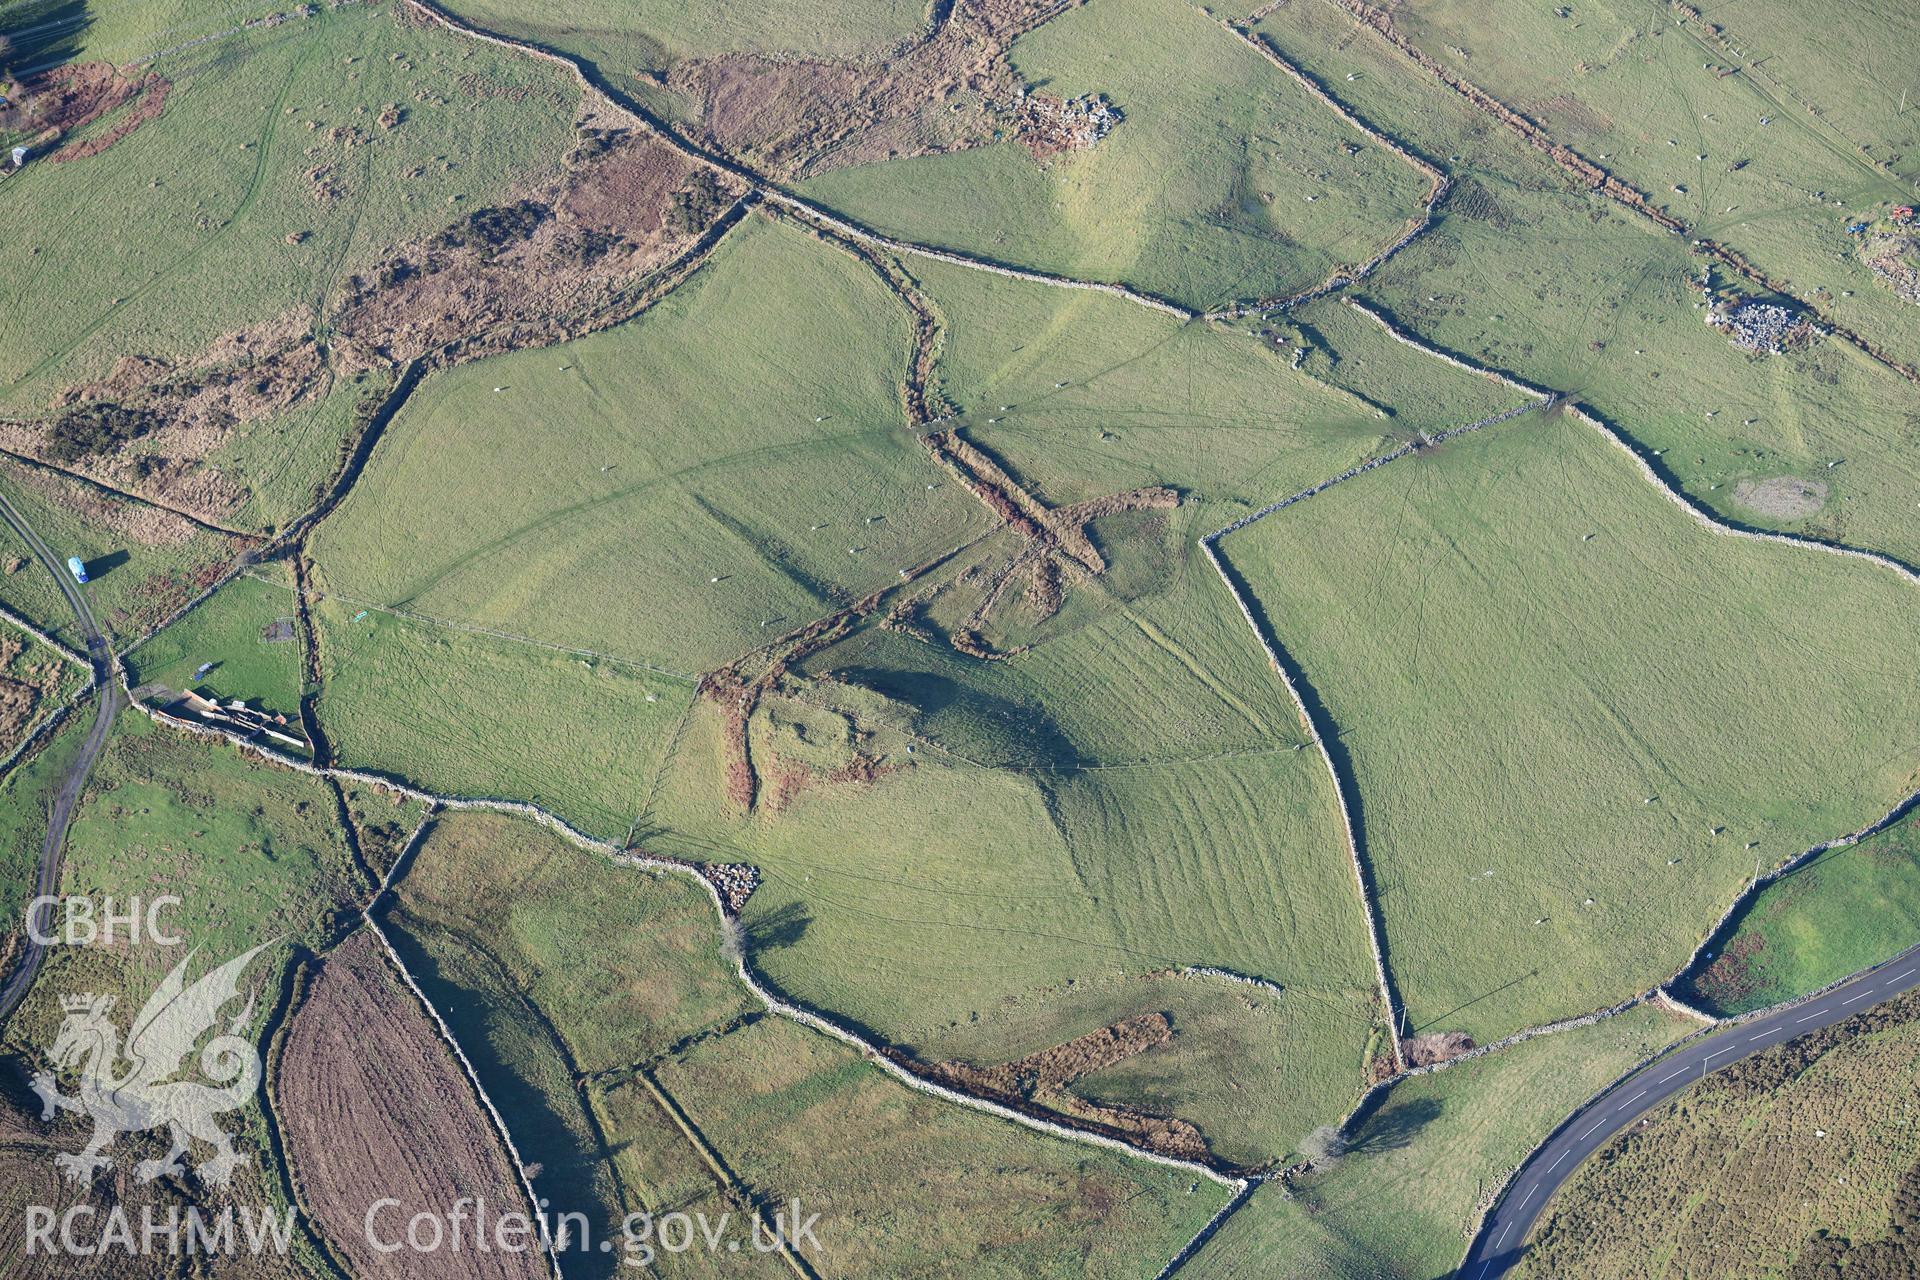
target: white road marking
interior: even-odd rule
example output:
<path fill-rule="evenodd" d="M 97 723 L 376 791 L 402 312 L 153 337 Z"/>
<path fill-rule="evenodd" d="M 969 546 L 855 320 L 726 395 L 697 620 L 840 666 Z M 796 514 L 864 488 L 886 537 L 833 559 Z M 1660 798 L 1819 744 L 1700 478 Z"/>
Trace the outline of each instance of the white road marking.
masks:
<path fill-rule="evenodd" d="M 1606 1119 L 1597 1122 L 1587 1131 L 1579 1137 L 1583 1141 L 1601 1128 L 1606 1124 Z"/>
<path fill-rule="evenodd" d="M 1916 968 L 1909 968 L 1908 970 L 1896 976 L 1894 981 L 1902 981 L 1915 972 Z"/>
<path fill-rule="evenodd" d="M 1842 1002 L 1842 1008 L 1855 1003 L 1868 997 L 1874 993 L 1870 991 L 1862 991 L 1847 1000 Z"/>
<path fill-rule="evenodd" d="M 1683 1067 L 1662 1078 L 1656 1083 L 1664 1083 L 1686 1073 L 1691 1068 Z"/>
<path fill-rule="evenodd" d="M 1625 1101 L 1627 1105 L 1629 1105 L 1640 1097 L 1644 1096 L 1647 1090 L 1643 1089 Z"/>
<path fill-rule="evenodd" d="M 1520 1204 L 1519 1209 L 1523 1212 L 1526 1207 L 1538 1190 L 1537 1184 L 1530 1189 L 1526 1197 Z"/>
<path fill-rule="evenodd" d="M 1560 1164 L 1564 1162 L 1567 1157 L 1568 1152 L 1563 1151 L 1559 1157 L 1548 1167 L 1547 1172 L 1551 1173 L 1554 1170 L 1558 1168 Z"/>
<path fill-rule="evenodd" d="M 1796 1019 L 1796 1025 L 1810 1021 L 1822 1016 L 1819 1012 Z"/>

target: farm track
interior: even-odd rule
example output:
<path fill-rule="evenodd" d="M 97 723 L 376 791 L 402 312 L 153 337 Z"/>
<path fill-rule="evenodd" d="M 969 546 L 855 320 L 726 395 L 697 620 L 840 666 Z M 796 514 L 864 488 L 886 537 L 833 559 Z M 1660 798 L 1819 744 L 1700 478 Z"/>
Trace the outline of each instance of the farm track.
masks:
<path fill-rule="evenodd" d="M 255 166 L 240 201 L 212 233 L 155 272 L 148 280 L 127 294 L 86 327 L 66 346 L 49 354 L 12 384 L 13 391 L 39 378 L 98 332 L 112 319 L 156 287 L 190 265 L 221 240 L 252 207 L 258 196 L 286 98 L 310 50 L 303 50 L 292 62 L 276 96 L 270 104 L 257 142 Z M 315 17 L 324 22 L 325 9 L 317 9 Z"/>
<path fill-rule="evenodd" d="M 94 618 L 86 598 L 64 564 L 6 498 L 0 494 L 0 517 L 25 541 L 41 564 L 54 576 L 85 637 L 97 700 L 96 717 L 75 759 L 53 795 L 34 882 L 34 897 L 46 897 L 57 893 L 66 834 L 89 773 L 111 734 L 113 722 L 124 704 L 123 673 L 112 650 Z M 0 989 L 0 1025 L 8 1019 L 30 989 L 44 959 L 44 946 L 33 939 L 30 927 L 21 960 Z M 45 909 L 30 914 L 30 924 L 44 924 Z"/>

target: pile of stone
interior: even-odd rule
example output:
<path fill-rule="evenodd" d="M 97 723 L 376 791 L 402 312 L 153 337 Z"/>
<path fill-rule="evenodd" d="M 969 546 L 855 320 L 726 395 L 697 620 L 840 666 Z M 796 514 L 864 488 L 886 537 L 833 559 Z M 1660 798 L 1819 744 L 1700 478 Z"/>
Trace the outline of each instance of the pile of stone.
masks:
<path fill-rule="evenodd" d="M 1046 94 L 1034 93 L 1025 96 L 1019 103 L 1019 120 L 1016 130 L 1017 137 L 1037 160 L 1045 160 L 1062 152 L 1090 149 L 1106 136 L 1123 118 L 1120 110 L 1102 96 L 1090 95 L 1065 101 Z"/>
<path fill-rule="evenodd" d="M 1750 300 L 1728 308 L 1717 308 L 1709 313 L 1709 323 L 1728 333 L 1731 344 L 1743 350 L 1758 354 L 1777 353 L 1805 322 L 1796 310 L 1776 303 Z"/>
<path fill-rule="evenodd" d="M 729 915 L 738 916 L 750 896 L 762 881 L 762 874 L 757 867 L 745 863 L 713 864 L 699 864 L 698 871 L 714 887 Z"/>

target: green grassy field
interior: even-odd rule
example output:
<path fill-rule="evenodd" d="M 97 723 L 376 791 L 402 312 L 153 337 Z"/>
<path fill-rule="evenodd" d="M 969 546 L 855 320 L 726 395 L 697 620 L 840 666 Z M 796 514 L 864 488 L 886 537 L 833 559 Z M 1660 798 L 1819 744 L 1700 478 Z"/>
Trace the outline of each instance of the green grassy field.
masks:
<path fill-rule="evenodd" d="M 451 813 L 437 818 L 395 890 L 403 925 L 419 921 L 468 938 L 552 1024 L 578 1070 L 594 1074 L 630 1065 L 711 1026 L 761 1007 L 733 976 L 722 949 L 722 931 L 707 895 L 684 877 L 623 867 L 576 847 L 524 820 L 491 814 Z"/>
<path fill-rule="evenodd" d="M 439 790 L 532 799 L 595 833 L 619 839 L 636 813 L 643 846 L 698 859 L 753 861 L 769 877 L 747 910 L 754 959 L 782 989 L 928 1055 L 992 1063 L 1046 1047 L 1148 1007 L 1147 974 L 1209 964 L 1280 983 L 1290 994 L 1272 1009 L 1176 983 L 1196 1027 L 1174 1050 L 1090 1084 L 1193 1118 L 1231 1159 L 1276 1158 L 1358 1090 L 1372 1014 L 1371 963 L 1329 787 L 1289 703 L 1195 540 L 1248 508 L 1344 468 L 1408 430 L 1449 426 L 1518 402 L 1512 393 L 1408 351 L 1344 308 L 1311 313 L 1316 372 L 1295 370 L 1269 337 L 1177 324 L 1115 300 L 915 263 L 947 324 L 939 382 L 967 408 L 967 426 L 1050 503 L 1163 480 L 1185 489 L 1179 509 L 1100 519 L 1092 527 L 1112 566 L 1043 625 L 992 622 L 991 638 L 1034 646 L 1011 663 L 989 664 L 870 625 L 804 662 L 752 723 L 754 762 L 770 795 L 795 777 L 797 797 L 743 813 L 727 797 L 719 713 L 704 704 L 678 729 L 685 687 L 606 661 L 585 672 L 579 659 L 360 610 L 360 598 L 674 665 L 710 662 L 765 636 L 724 565 L 721 583 L 650 583 L 630 599 L 577 591 L 569 567 L 616 551 L 651 557 L 634 530 L 628 488 L 707 469 L 714 435 L 793 419 L 795 395 L 754 363 L 730 370 L 754 395 L 743 411 L 692 378 L 734 342 L 791 373 L 819 368 L 820 354 L 785 347 L 788 324 L 751 321 L 752 289 L 862 304 L 879 333 L 848 349 L 890 361 L 906 348 L 871 277 L 791 232 L 749 223 L 693 288 L 638 324 L 563 348 L 455 371 L 400 415 L 359 488 L 314 541 L 321 586 L 347 594 L 321 604 L 322 718 L 344 761 L 387 770 Z M 601 478 L 618 452 L 540 455 L 555 483 L 527 485 L 524 452 L 466 445 L 481 420 L 504 439 L 518 428 L 495 405 L 552 386 L 552 402 L 588 405 L 569 437 L 629 440 L 649 472 Z M 1253 1121 L 1237 1113 L 1234 1045 L 1273 1063 L 1291 1045 L 1290 1088 Z M 899 412 L 877 378 L 820 407 L 883 423 Z M 854 733 L 886 773 L 872 785 L 821 780 L 845 762 Z M 962 528 L 985 528 L 979 505 L 919 459 Z M 502 464 L 441 477 L 437 463 L 453 439 Z M 538 688 L 522 733 L 488 708 Z M 652 405 L 644 426 L 614 416 L 645 378 Z M 1378 371 L 1381 412 L 1336 384 Z M 1082 436 L 1122 435 L 1103 470 Z M 551 494 L 586 484 L 586 509 L 554 508 Z M 887 515 L 872 537 L 926 536 Z M 450 572 L 433 548 L 476 545 Z M 412 508 L 436 514 L 426 533 L 399 524 Z M 1004 534 L 981 544 L 982 564 L 1009 550 Z M 788 503 L 809 489 L 750 488 Z M 786 515 L 781 539 L 817 533 Z"/>
<path fill-rule="evenodd" d="M 11 768 L 0 782 L 0 854 L 0 891 L 7 906 L 8 925 L 3 947 L 9 958 L 20 943 L 26 905 L 32 891 L 46 827 L 47 806 L 55 786 L 78 750 L 89 720 L 84 714 L 61 727 L 49 740 Z"/>
<path fill-rule="evenodd" d="M 99 59 L 119 64 L 146 58 L 160 51 L 231 29 L 258 14 L 247 6 L 227 0 L 157 0 L 153 3 L 70 7 L 53 0 L 24 0 L 9 7 L 9 26 L 13 31 L 13 52 L 8 61 L 9 72 L 23 77 L 69 61 Z"/>
<path fill-rule="evenodd" d="M 1194 537 L 1421 431 L 1458 425 L 1521 402 L 1515 393 L 1412 352 L 1342 305 L 1322 302 L 1303 309 L 1290 323 L 1182 324 L 1103 294 L 1048 288 L 942 263 L 909 263 L 947 324 L 937 369 L 940 388 L 959 405 L 968 436 L 996 453 L 1021 480 L 1050 503 L 1070 503 L 1149 484 L 1175 485 L 1186 500 L 1219 503 L 1215 524 L 1195 527 Z M 1293 352 L 1303 344 L 1313 353 L 1292 369 Z"/>
<path fill-rule="evenodd" d="M 1920 34 L 1914 15 L 1905 7 L 1876 0 L 1842 0 L 1832 8 L 1833 21 L 1813 25 L 1790 20 L 1797 12 L 1776 0 L 1735 0 L 1717 7 L 1712 17 L 1754 60 L 1767 59 L 1762 67 L 1747 63 L 1745 73 L 1780 85 L 1810 114 L 1833 117 L 1835 134 L 1870 152 L 1910 179 L 1920 168 L 1908 152 L 1920 138 L 1920 122 L 1912 109 L 1920 90 L 1912 65 L 1899 56 Z"/>
<path fill-rule="evenodd" d="M 130 351 L 173 359 L 194 355 L 218 335 L 297 311 L 312 313 L 353 267 L 369 263 L 394 242 L 445 222 L 450 204 L 476 206 L 513 183 L 553 171 L 566 147 L 577 90 L 558 70 L 427 28 L 399 24 L 388 8 L 351 6 L 189 49 L 154 64 L 174 85 L 163 114 L 96 156 L 68 163 L 31 165 L 5 187 L 15 220 L 40 232 L 10 238 L 0 252 L 7 288 L 0 340 L 8 410 L 35 410 L 61 383 L 105 375 L 115 357 Z M 107 255 L 89 235 L 56 235 L 56 229 L 117 221 L 143 229 Z M 331 166 L 340 199 L 316 200 L 306 172 L 321 163 Z M 405 119 L 390 130 L 374 120 L 393 101 L 406 107 Z M 334 129 L 356 129 L 355 140 L 331 136 Z M 289 246 L 286 234 L 305 230 L 308 238 Z M 247 270 L 231 270 L 235 255 L 244 255 Z"/>
<path fill-rule="evenodd" d="M 724 1150 L 741 1178 L 777 1203 L 796 1198 L 822 1217 L 816 1233 L 833 1260 L 852 1274 L 942 1276 L 961 1258 L 969 1276 L 1151 1277 L 1224 1202 L 1225 1190 L 1182 1170 L 1135 1162 L 1109 1152 L 1035 1134 L 904 1089 L 844 1046 L 780 1019 L 768 1018 L 690 1047 L 659 1066 L 658 1079 L 708 1138 Z M 872 1176 L 876 1168 L 894 1171 L 881 1187 Z"/>
<path fill-rule="evenodd" d="M 243 548 L 239 541 L 199 529 L 173 514 L 95 490 L 54 474 L 0 462 L 0 480 L 9 499 L 57 556 L 77 555 L 88 564 L 89 584 L 84 589 L 102 628 L 120 642 L 137 638 L 189 600 L 230 564 Z M 73 612 L 47 570 L 9 526 L 0 530 L 0 601 L 76 651 L 85 648 Z"/>
<path fill-rule="evenodd" d="M 136 685 L 155 683 L 174 691 L 203 690 L 207 696 L 241 699 L 263 709 L 296 716 L 302 679 L 290 568 L 273 561 L 256 567 L 230 582 L 175 624 L 125 656 L 129 679 Z M 195 672 L 206 663 L 215 664 L 205 677 L 195 679 Z"/>
<path fill-rule="evenodd" d="M 1913 558 L 1920 554 L 1920 523 L 1913 514 L 1912 386 L 1836 340 L 1820 340 L 1803 350 L 1752 358 L 1702 322 L 1695 282 L 1702 264 L 1685 244 L 1597 196 L 1575 193 L 1552 165 L 1328 4 L 1284 6 L 1262 21 L 1258 30 L 1374 122 L 1444 164 L 1457 180 L 1433 230 L 1408 246 L 1360 290 L 1428 340 L 1578 396 L 1649 448 L 1689 494 L 1730 519 L 1765 528 L 1789 528 Z M 1788 505 L 1749 502 L 1743 481 L 1808 487 L 1812 498 Z"/>
<path fill-rule="evenodd" d="M 677 60 L 743 52 L 847 58 L 878 54 L 895 43 L 920 35 L 926 20 L 925 8 L 911 0 L 803 2 L 792 0 L 750 5 L 730 1 L 699 5 L 682 0 L 648 0 L 635 6 L 599 0 L 567 10 L 564 22 L 500 0 L 454 0 L 448 11 L 485 29 L 553 48 L 585 60 L 620 91 L 645 93 L 641 73 L 662 74 Z"/>
<path fill-rule="evenodd" d="M 346 279 L 395 245 L 513 186 L 555 171 L 569 142 L 578 90 L 558 69 L 395 18 L 389 7 L 319 6 L 312 15 L 183 49 L 153 64 L 172 84 L 163 113 L 97 155 L 70 163 L 33 163 L 5 184 L 10 218 L 25 231 L 0 246 L 0 412 L 24 417 L 42 412 L 61 387 L 103 377 L 126 354 L 189 361 L 219 336 L 242 330 L 312 332 L 324 341 L 326 311 Z M 338 394 L 230 432 L 211 447 L 211 458 L 252 495 L 235 517 L 270 527 L 311 504 L 313 484 L 332 464 L 363 386 L 342 369 Z M 107 254 L 86 227 L 137 226 Z M 195 16 L 180 27 L 187 38 L 224 24 Z M 121 49 L 129 38 L 107 31 L 101 48 Z M 402 109 L 397 125 L 377 123 L 389 105 Z M 182 448 L 206 450 L 206 441 L 180 441 Z"/>
<path fill-rule="evenodd" d="M 908 1091 L 839 1044 L 780 1019 L 758 1016 L 759 1005 L 731 975 L 707 895 L 680 878 L 615 866 L 516 819 L 456 814 L 439 820 L 398 889 L 392 923 L 405 931 L 464 1042 L 479 1045 L 482 1076 L 493 1071 L 515 1114 L 561 1118 L 532 1136 L 611 1206 L 633 1211 L 696 1204 L 719 1191 L 696 1151 L 637 1084 L 642 1072 L 667 1092 L 757 1205 L 797 1198 L 824 1215 L 818 1234 L 838 1264 L 910 1276 L 953 1256 L 980 1257 L 988 1273 L 1149 1275 L 1219 1204 L 1221 1192 L 1208 1182 L 1189 1192 L 1191 1176 L 1034 1134 Z M 595 1259 L 580 1259 L 570 1273 L 596 1275 Z M 898 1171 L 883 1187 L 870 1176 L 877 1166 Z M 562 1150 L 585 1142 L 586 1157 Z"/>
<path fill-rule="evenodd" d="M 87 684 L 87 670 L 25 632 L 0 631 L 0 691 L 5 697 L 5 714 L 0 716 L 0 756 L 10 753 L 30 736 L 41 723 Z"/>
<path fill-rule="evenodd" d="M 1283 1155 L 1324 1115 L 1357 1095 L 1373 1012 L 1371 973 L 1356 893 L 1339 853 L 1329 792 L 1310 755 L 1284 750 L 1194 764 L 1034 773 L 905 755 L 906 740 L 865 719 L 887 774 L 870 786 L 815 781 L 780 811 L 743 815 L 727 803 L 718 781 L 717 715 L 701 707 L 683 735 L 641 841 L 646 847 L 696 858 L 753 861 L 767 876 L 744 913 L 752 962 L 783 992 L 858 1023 L 928 1059 L 961 1058 L 984 1066 L 1018 1057 L 1139 1013 L 1170 1010 L 1180 1031 L 1175 1043 L 1085 1084 L 1086 1095 L 1192 1119 L 1224 1158 L 1254 1162 Z M 1278 1001 L 1224 984 L 1165 978 L 1170 969 L 1211 963 L 1283 985 Z M 1238 1093 L 1246 1073 L 1284 1075 L 1287 1084 L 1249 1116 Z M 755 755 L 765 770 L 787 740 L 767 734 Z"/>
<path fill-rule="evenodd" d="M 1701 1278 L 1898 1274 L 1911 1265 L 1914 1193 L 1920 1186 L 1920 1147 L 1911 1082 L 1920 1071 L 1920 1007 L 1912 994 L 1861 1011 L 1845 1023 L 1766 1050 L 1696 1084 L 1587 1159 L 1547 1205 L 1529 1251 L 1513 1274 L 1534 1280 L 1575 1274 L 1592 1277 Z"/>
<path fill-rule="evenodd" d="M 1759 0 L 1707 20 L 1726 27 L 1731 46 L 1666 6 L 1611 0 L 1587 6 L 1571 21 L 1549 8 L 1506 0 L 1489 4 L 1435 0 L 1413 7 L 1396 21 L 1422 50 L 1543 124 L 1553 135 L 1633 184 L 1691 230 L 1743 251 L 1762 268 L 1912 361 L 1920 352 L 1920 313 L 1877 282 L 1855 256 L 1846 225 L 1912 199 L 1919 168 L 1910 154 L 1920 133 L 1915 114 L 1897 109 L 1902 88 L 1920 89 L 1908 69 L 1879 80 L 1859 61 L 1839 73 L 1832 48 L 1818 58 L 1782 53 L 1777 33 L 1819 28 L 1852 33 L 1838 38 L 1870 46 L 1875 28 L 1896 41 L 1914 23 L 1891 6 L 1853 0 L 1831 15 L 1831 23 L 1809 24 L 1780 0 Z M 1825 43 L 1822 37 L 1802 34 L 1787 41 Z"/>
<path fill-rule="evenodd" d="M 62 892 L 87 895 L 176 894 L 183 901 L 167 918 L 175 930 L 212 957 L 225 958 L 270 939 L 316 950 L 333 936 L 369 891 L 336 824 L 334 803 L 321 780 L 247 759 L 228 746 L 195 738 L 127 711 L 97 764 L 70 830 Z M 155 983 L 180 957 L 149 946 L 115 962 L 127 964 L 127 981 Z"/>
<path fill-rule="evenodd" d="M 690 682 L 621 663 L 399 618 L 328 598 L 313 609 L 324 668 L 319 718 L 341 764 L 386 773 L 437 793 L 525 800 L 539 804 L 603 839 L 624 838 L 692 692 Z"/>
<path fill-rule="evenodd" d="M 513 355 L 451 370 L 424 385 L 388 430 L 365 477 L 312 541 L 321 587 L 576 647 L 605 649 L 687 673 L 712 667 L 868 592 L 898 581 L 900 572 L 985 530 L 985 510 L 934 466 L 903 426 L 898 388 L 909 346 L 903 311 L 867 267 L 799 232 L 753 220 L 735 230 L 706 269 L 657 308 L 625 326 L 553 349 Z"/>
<path fill-rule="evenodd" d="M 1288 292 L 1317 283 L 1337 264 L 1364 261 L 1395 236 L 1426 195 L 1422 175 L 1354 130 L 1260 56 L 1195 9 L 1171 0 L 1097 0 L 1054 19 L 1014 42 L 1012 62 L 1028 81 L 1059 97 L 1104 93 L 1125 118 L 1091 150 L 1059 156 L 1042 168 L 1014 141 L 949 154 L 908 158 L 828 174 L 802 184 L 805 193 L 890 234 L 1056 273 L 1128 283 L 1196 308 Z"/>
<path fill-rule="evenodd" d="M 1467 1230 L 1477 1217 L 1479 1202 L 1570 1110 L 1609 1080 L 1695 1027 L 1693 1023 L 1641 1007 L 1593 1026 L 1532 1040 L 1509 1050 L 1399 1084 L 1339 1147 L 1345 1151 L 1291 1182 L 1292 1196 L 1270 1183 L 1226 1223 L 1184 1270 L 1196 1280 L 1267 1280 L 1313 1277 L 1340 1280 L 1427 1280 L 1451 1274 L 1467 1248 Z"/>
<path fill-rule="evenodd" d="M 746 1222 L 740 1197 L 729 1192 L 716 1178 L 642 1080 L 636 1076 L 595 1090 L 593 1105 L 609 1130 L 623 1137 L 609 1162 L 636 1203 L 650 1206 L 657 1216 L 671 1213 L 706 1214 L 708 1221 Z M 794 1272 L 778 1252 L 753 1250 L 750 1243 L 731 1253 L 711 1254 L 698 1248 L 676 1253 L 659 1249 L 656 1235 L 648 1235 L 646 1242 L 655 1246 L 654 1271 L 675 1279 L 725 1277 L 735 1280 L 787 1280 Z"/>
<path fill-rule="evenodd" d="M 615 1238 L 623 1215 L 645 1208 L 624 1197 L 609 1160 L 605 1139 L 575 1081 L 574 1070 L 556 1030 L 524 996 L 493 955 L 468 938 L 395 912 L 382 925 L 413 977 L 441 1013 L 485 1089 L 507 1119 L 507 1129 L 524 1162 L 539 1169 L 533 1186 L 557 1211 L 584 1214 L 595 1239 Z M 568 1256 L 566 1280 L 617 1275 L 613 1262 L 574 1254 Z"/>
<path fill-rule="evenodd" d="M 1910 818 L 1855 845 L 1829 851 L 1768 886 L 1754 900 L 1704 971 L 1691 975 L 1691 997 L 1726 1016 L 1763 1007 L 1809 992 L 1896 954 L 1920 940 L 1920 895 L 1915 871 L 1920 865 L 1920 833 Z"/>
<path fill-rule="evenodd" d="M 1901 677 L 1920 596 L 1890 571 L 1813 551 L 1716 537 L 1673 508 L 1597 432 L 1558 414 L 1526 417 L 1337 487 L 1230 538 L 1223 547 L 1330 716 L 1356 781 L 1394 974 L 1415 1029 L 1460 1028 L 1481 1039 L 1610 1003 L 1669 976 L 1752 871 L 1866 823 L 1912 789 L 1914 740 Z"/>
<path fill-rule="evenodd" d="M 9 1068 L 25 1075 L 42 1067 L 63 1016 L 59 998 L 89 992 L 114 996 L 111 1018 L 122 1034 L 167 973 L 186 960 L 188 982 L 253 947 L 266 946 L 240 980 L 240 997 L 219 1011 L 222 1026 L 237 1019 L 242 1033 L 263 1046 L 295 957 L 328 946 L 356 918 L 358 905 L 371 893 L 336 825 L 333 799 L 319 780 L 245 760 L 234 751 L 156 725 L 134 712 L 124 712 L 92 774 L 69 831 L 59 892 L 91 900 L 97 921 L 168 895 L 178 899 L 154 918 L 178 942 L 170 946 L 144 933 L 130 941 L 124 919 L 110 942 L 49 948 L 40 976 L 4 1029 Z M 231 1193 L 236 1204 L 275 1206 L 287 1203 L 261 1105 L 254 1102 L 220 1117 L 246 1162 L 235 1175 Z M 173 1179 L 144 1188 L 132 1180 L 133 1160 L 164 1153 L 163 1135 L 127 1134 L 114 1148 L 129 1214 L 138 1222 L 141 1203 L 153 1201 L 161 1218 L 188 1199 Z M 45 788 L 84 730 L 79 720 L 48 753 L 8 780 L 13 787 Z M 330 1275 L 303 1231 L 296 1233 L 293 1253 L 278 1274 Z M 83 1116 L 36 1128 L 64 1150 L 79 1150 L 91 1123 Z M 22 819 L 10 843 L 38 845 L 37 804 L 7 809 Z M 61 1087 L 72 1093 L 76 1082 L 65 1072 Z M 189 1160 L 210 1154 L 197 1147 Z"/>
<path fill-rule="evenodd" d="M 455 813 L 438 818 L 400 880 L 383 922 L 416 976 L 446 1017 L 504 1115 L 525 1160 L 540 1165 L 535 1190 L 558 1206 L 587 1213 L 596 1237 L 608 1238 L 625 1214 L 664 1208 L 627 1185 L 612 1157 L 628 1144 L 605 1129 L 579 1079 L 625 1068 L 706 1027 L 746 1012 L 751 1002 L 724 967 L 718 924 L 704 894 L 683 881 L 614 867 L 528 823 L 495 815 Z M 610 1263 L 576 1256 L 569 1259 L 568 1276 L 613 1274 Z M 693 1162 L 669 1145 L 662 1154 L 677 1169 Z"/>

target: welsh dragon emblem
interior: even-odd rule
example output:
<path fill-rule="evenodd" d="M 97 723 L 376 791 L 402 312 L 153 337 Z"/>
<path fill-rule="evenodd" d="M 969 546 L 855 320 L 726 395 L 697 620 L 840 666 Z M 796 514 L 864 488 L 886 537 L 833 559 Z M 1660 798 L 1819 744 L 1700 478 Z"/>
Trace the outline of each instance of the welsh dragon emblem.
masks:
<path fill-rule="evenodd" d="M 254 996 L 199 1053 L 199 1069 L 209 1082 L 179 1078 L 197 1041 L 218 1022 L 221 1008 L 237 997 L 240 974 L 268 942 L 228 961 L 188 986 L 184 977 L 191 954 L 169 973 L 135 1018 L 123 1049 L 116 1025 L 107 1017 L 115 998 L 91 994 L 62 997 L 64 1019 L 48 1058 L 55 1070 L 78 1069 L 78 1095 L 59 1094 L 51 1071 L 39 1072 L 30 1084 L 43 1103 L 42 1120 L 51 1120 L 61 1109 L 91 1117 L 95 1129 L 83 1151 L 56 1155 L 56 1164 L 70 1182 L 83 1184 L 114 1163 L 103 1152 L 119 1134 L 167 1127 L 172 1145 L 165 1158 L 139 1161 L 134 1174 L 140 1182 L 186 1172 L 181 1159 L 194 1139 L 214 1149 L 213 1157 L 195 1162 L 194 1173 L 205 1182 L 225 1186 L 248 1157 L 236 1153 L 214 1117 L 245 1105 L 261 1083 L 261 1058 L 256 1048 L 242 1033 L 253 1015 Z"/>

